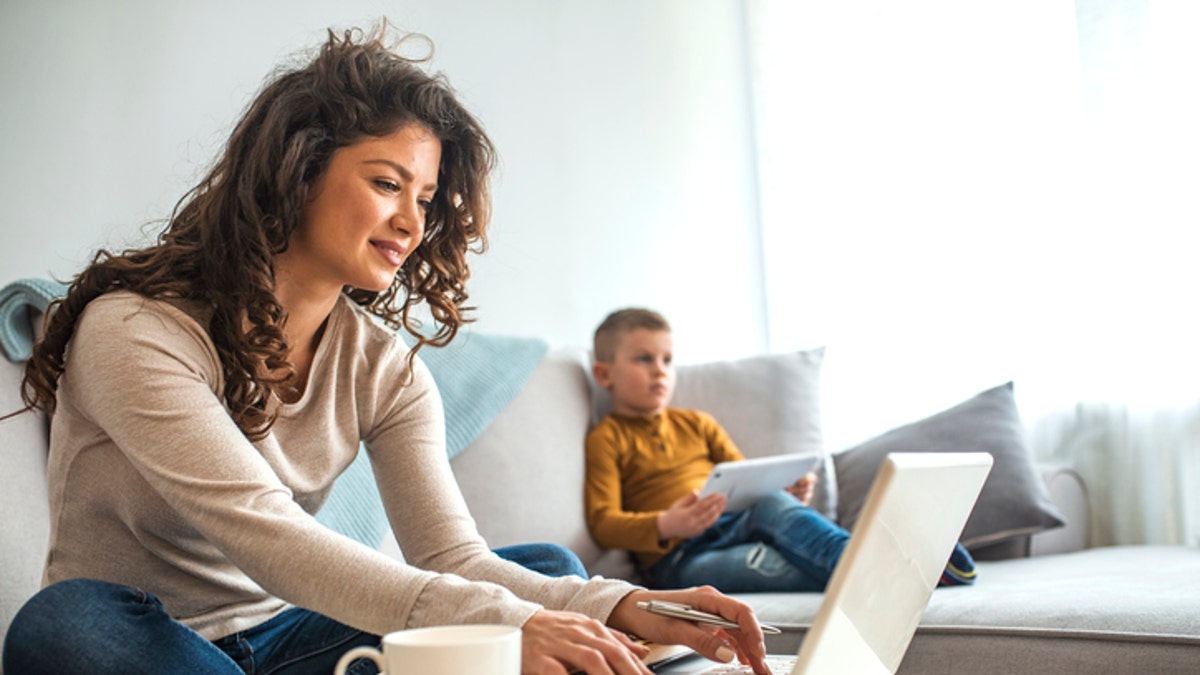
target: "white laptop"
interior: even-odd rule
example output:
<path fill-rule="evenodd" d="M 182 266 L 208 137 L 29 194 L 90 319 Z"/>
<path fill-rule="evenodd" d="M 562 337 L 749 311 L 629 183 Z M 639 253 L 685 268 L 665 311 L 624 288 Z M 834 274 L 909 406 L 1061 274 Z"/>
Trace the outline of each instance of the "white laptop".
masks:
<path fill-rule="evenodd" d="M 772 655 L 768 659 L 775 675 L 890 674 L 897 670 L 993 463 L 988 453 L 891 453 L 881 465 L 854 531 L 825 591 L 823 602 L 796 655 Z M 658 673 L 751 673 L 735 664 L 719 664 L 694 654 L 653 668 Z"/>
<path fill-rule="evenodd" d="M 821 456 L 784 454 L 775 456 L 751 458 L 738 461 L 722 462 L 714 465 L 700 493 L 701 498 L 714 493 L 723 493 L 728 500 L 723 512 L 728 513 L 741 511 L 751 507 L 765 495 L 784 489 L 808 473 L 815 471 L 821 460 Z"/>

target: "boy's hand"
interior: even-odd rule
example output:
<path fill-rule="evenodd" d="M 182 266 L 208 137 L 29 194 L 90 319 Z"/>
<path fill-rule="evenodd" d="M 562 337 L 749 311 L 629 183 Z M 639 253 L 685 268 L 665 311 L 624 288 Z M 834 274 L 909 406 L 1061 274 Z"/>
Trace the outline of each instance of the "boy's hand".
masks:
<path fill-rule="evenodd" d="M 816 474 L 812 473 L 808 473 L 797 480 L 785 489 L 799 500 L 804 505 L 809 505 L 812 499 L 817 478 Z"/>
<path fill-rule="evenodd" d="M 723 511 L 727 501 L 724 495 L 712 494 L 700 500 L 698 491 L 694 491 L 677 500 L 666 510 L 659 513 L 657 517 L 657 524 L 660 540 L 665 541 L 674 538 L 689 538 L 697 536 L 705 531 L 715 523 Z"/>

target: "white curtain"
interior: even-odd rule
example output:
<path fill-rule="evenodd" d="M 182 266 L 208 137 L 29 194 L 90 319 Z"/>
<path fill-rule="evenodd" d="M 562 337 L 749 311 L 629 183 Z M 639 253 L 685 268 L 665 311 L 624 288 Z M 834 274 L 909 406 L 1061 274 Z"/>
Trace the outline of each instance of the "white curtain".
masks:
<path fill-rule="evenodd" d="M 757 128 L 770 347 L 777 350 L 826 344 L 825 407 L 827 438 L 834 449 L 932 412 L 1003 381 L 1013 380 L 1038 458 L 1069 463 L 1085 474 L 1093 491 L 1094 543 L 1198 543 L 1200 534 L 1200 421 L 1200 260 L 1200 98 L 1200 4 L 1187 0 L 916 0 L 746 1 Z"/>

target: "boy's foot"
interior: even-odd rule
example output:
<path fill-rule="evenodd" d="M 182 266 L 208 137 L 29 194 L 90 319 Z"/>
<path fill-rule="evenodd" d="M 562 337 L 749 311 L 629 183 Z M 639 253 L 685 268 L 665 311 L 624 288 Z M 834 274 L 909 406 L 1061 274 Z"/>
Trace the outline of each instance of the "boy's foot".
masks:
<path fill-rule="evenodd" d="M 938 586 L 972 585 L 975 581 L 976 575 L 975 563 L 970 555 L 961 544 L 956 543 L 955 547 L 939 581 Z"/>

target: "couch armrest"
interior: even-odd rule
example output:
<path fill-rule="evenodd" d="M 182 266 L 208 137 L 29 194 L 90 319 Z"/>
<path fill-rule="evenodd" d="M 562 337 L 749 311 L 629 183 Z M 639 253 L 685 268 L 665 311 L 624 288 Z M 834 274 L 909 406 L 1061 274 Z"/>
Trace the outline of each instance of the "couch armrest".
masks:
<path fill-rule="evenodd" d="M 1090 514 L 1086 486 L 1081 476 L 1074 470 L 1061 465 L 1039 464 L 1039 468 L 1051 499 L 1067 521 L 1064 527 L 1045 531 L 1031 536 L 1029 544 L 1029 556 L 1046 555 L 1078 551 L 1087 548 L 1090 525 Z"/>
<path fill-rule="evenodd" d="M 1067 522 L 1063 527 L 1013 538 L 979 548 L 975 548 L 970 551 L 977 561 L 988 561 L 1072 552 L 1086 548 L 1090 526 L 1090 516 L 1086 488 L 1082 477 L 1072 469 L 1061 465 L 1038 463 L 1037 469 L 1045 484 L 1049 498 Z"/>

